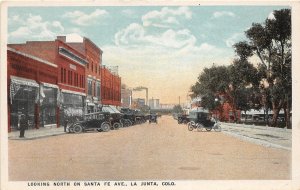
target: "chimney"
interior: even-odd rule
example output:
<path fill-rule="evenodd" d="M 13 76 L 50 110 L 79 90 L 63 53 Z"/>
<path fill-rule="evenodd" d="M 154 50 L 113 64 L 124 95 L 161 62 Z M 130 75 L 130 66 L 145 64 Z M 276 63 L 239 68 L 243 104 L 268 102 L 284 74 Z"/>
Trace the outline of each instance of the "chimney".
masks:
<path fill-rule="evenodd" d="M 64 41 L 62 42 L 66 43 L 66 36 L 57 36 L 57 40 Z"/>

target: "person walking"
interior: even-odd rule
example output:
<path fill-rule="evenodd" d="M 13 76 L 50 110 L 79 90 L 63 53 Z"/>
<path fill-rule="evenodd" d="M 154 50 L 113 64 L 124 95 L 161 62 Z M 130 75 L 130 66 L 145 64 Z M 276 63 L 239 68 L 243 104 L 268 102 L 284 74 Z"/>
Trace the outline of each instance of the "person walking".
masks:
<path fill-rule="evenodd" d="M 18 137 L 22 138 L 26 137 L 23 135 L 25 135 L 25 131 L 28 127 L 28 115 L 26 114 L 27 115 L 22 114 L 21 116 L 20 123 L 20 136 Z"/>

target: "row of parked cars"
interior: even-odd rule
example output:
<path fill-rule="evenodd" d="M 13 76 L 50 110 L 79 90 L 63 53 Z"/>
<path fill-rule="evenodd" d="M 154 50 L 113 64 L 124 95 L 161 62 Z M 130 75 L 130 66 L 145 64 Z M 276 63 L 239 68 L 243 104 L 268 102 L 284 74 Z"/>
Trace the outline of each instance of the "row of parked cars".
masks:
<path fill-rule="evenodd" d="M 120 112 L 119 110 L 112 106 L 103 106 L 101 112 L 97 112 L 88 114 L 85 114 L 81 120 L 71 121 L 73 122 L 68 123 L 66 131 L 70 133 L 79 133 L 92 130 L 96 130 L 99 132 L 103 131 L 104 132 L 115 129 L 118 129 L 122 127 L 128 127 L 133 125 L 145 123 L 150 118 L 150 114 L 145 114 L 143 113 L 139 110 L 135 110 L 127 108 L 121 108 Z"/>

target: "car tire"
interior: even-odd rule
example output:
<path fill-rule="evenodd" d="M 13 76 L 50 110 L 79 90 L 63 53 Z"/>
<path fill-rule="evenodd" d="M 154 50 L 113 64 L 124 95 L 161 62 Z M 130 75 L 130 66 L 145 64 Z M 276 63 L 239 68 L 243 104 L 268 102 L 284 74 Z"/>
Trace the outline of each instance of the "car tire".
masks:
<path fill-rule="evenodd" d="M 193 122 L 189 122 L 188 125 L 188 130 L 191 131 L 192 131 L 194 127 L 193 126 L 194 123 Z"/>
<path fill-rule="evenodd" d="M 222 129 L 220 125 L 218 124 L 214 127 L 212 128 L 217 132 L 221 132 Z"/>
<path fill-rule="evenodd" d="M 203 130 L 204 126 L 201 124 L 197 124 L 197 131 L 199 131 L 199 132 Z"/>
<path fill-rule="evenodd" d="M 101 125 L 101 127 L 102 131 L 107 132 L 110 130 L 111 126 L 108 122 L 103 122 Z"/>
<path fill-rule="evenodd" d="M 119 129 L 121 127 L 121 123 L 117 122 L 113 124 L 113 128 L 115 129 Z"/>
<path fill-rule="evenodd" d="M 73 128 L 73 132 L 76 133 L 81 133 L 83 130 L 82 126 L 78 124 L 75 124 Z"/>

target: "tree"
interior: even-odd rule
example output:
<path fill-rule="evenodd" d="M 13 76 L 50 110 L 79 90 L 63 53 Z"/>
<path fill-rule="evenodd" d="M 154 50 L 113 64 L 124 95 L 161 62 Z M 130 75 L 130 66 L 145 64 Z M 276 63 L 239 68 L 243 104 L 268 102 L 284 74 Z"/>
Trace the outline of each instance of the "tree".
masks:
<path fill-rule="evenodd" d="M 249 42 L 244 41 L 240 42 L 235 45 L 237 54 L 241 55 L 241 60 L 245 59 L 255 54 L 260 59 L 259 72 L 262 78 L 261 82 L 261 86 L 264 90 L 264 98 L 266 98 L 265 107 L 267 112 L 269 109 L 268 99 L 270 99 L 273 111 L 272 126 L 277 126 L 277 120 L 280 109 L 284 108 L 286 115 L 287 126 L 290 126 L 289 122 L 290 118 L 289 114 L 291 109 L 291 32 L 291 13 L 289 9 L 283 9 L 273 11 L 274 19 L 266 19 L 263 24 L 253 23 L 251 28 L 245 32 Z"/>
<path fill-rule="evenodd" d="M 221 94 L 225 94 L 228 90 L 229 81 L 228 68 L 225 66 L 216 66 L 214 65 L 210 68 L 204 68 L 203 72 L 199 75 L 198 80 L 191 88 L 191 90 L 193 93 L 192 97 L 201 96 L 202 100 L 201 105 L 206 108 L 213 109 L 214 102 L 216 97 Z"/>
<path fill-rule="evenodd" d="M 254 93 L 258 86 L 260 81 L 257 69 L 251 64 L 246 60 L 248 56 L 240 55 L 240 58 L 234 60 L 232 65 L 229 66 L 228 71 L 229 69 L 230 87 L 228 93 L 229 97 L 228 101 L 230 102 L 233 107 L 233 111 L 235 120 L 237 119 L 236 112 L 236 110 L 242 110 L 246 111 L 250 109 L 251 109 L 251 107 L 249 103 L 249 98 L 247 93 L 252 94 Z"/>
<path fill-rule="evenodd" d="M 176 114 L 181 113 L 183 112 L 183 111 L 182 107 L 179 105 L 175 105 L 173 108 L 172 112 L 174 113 L 178 113 Z"/>

